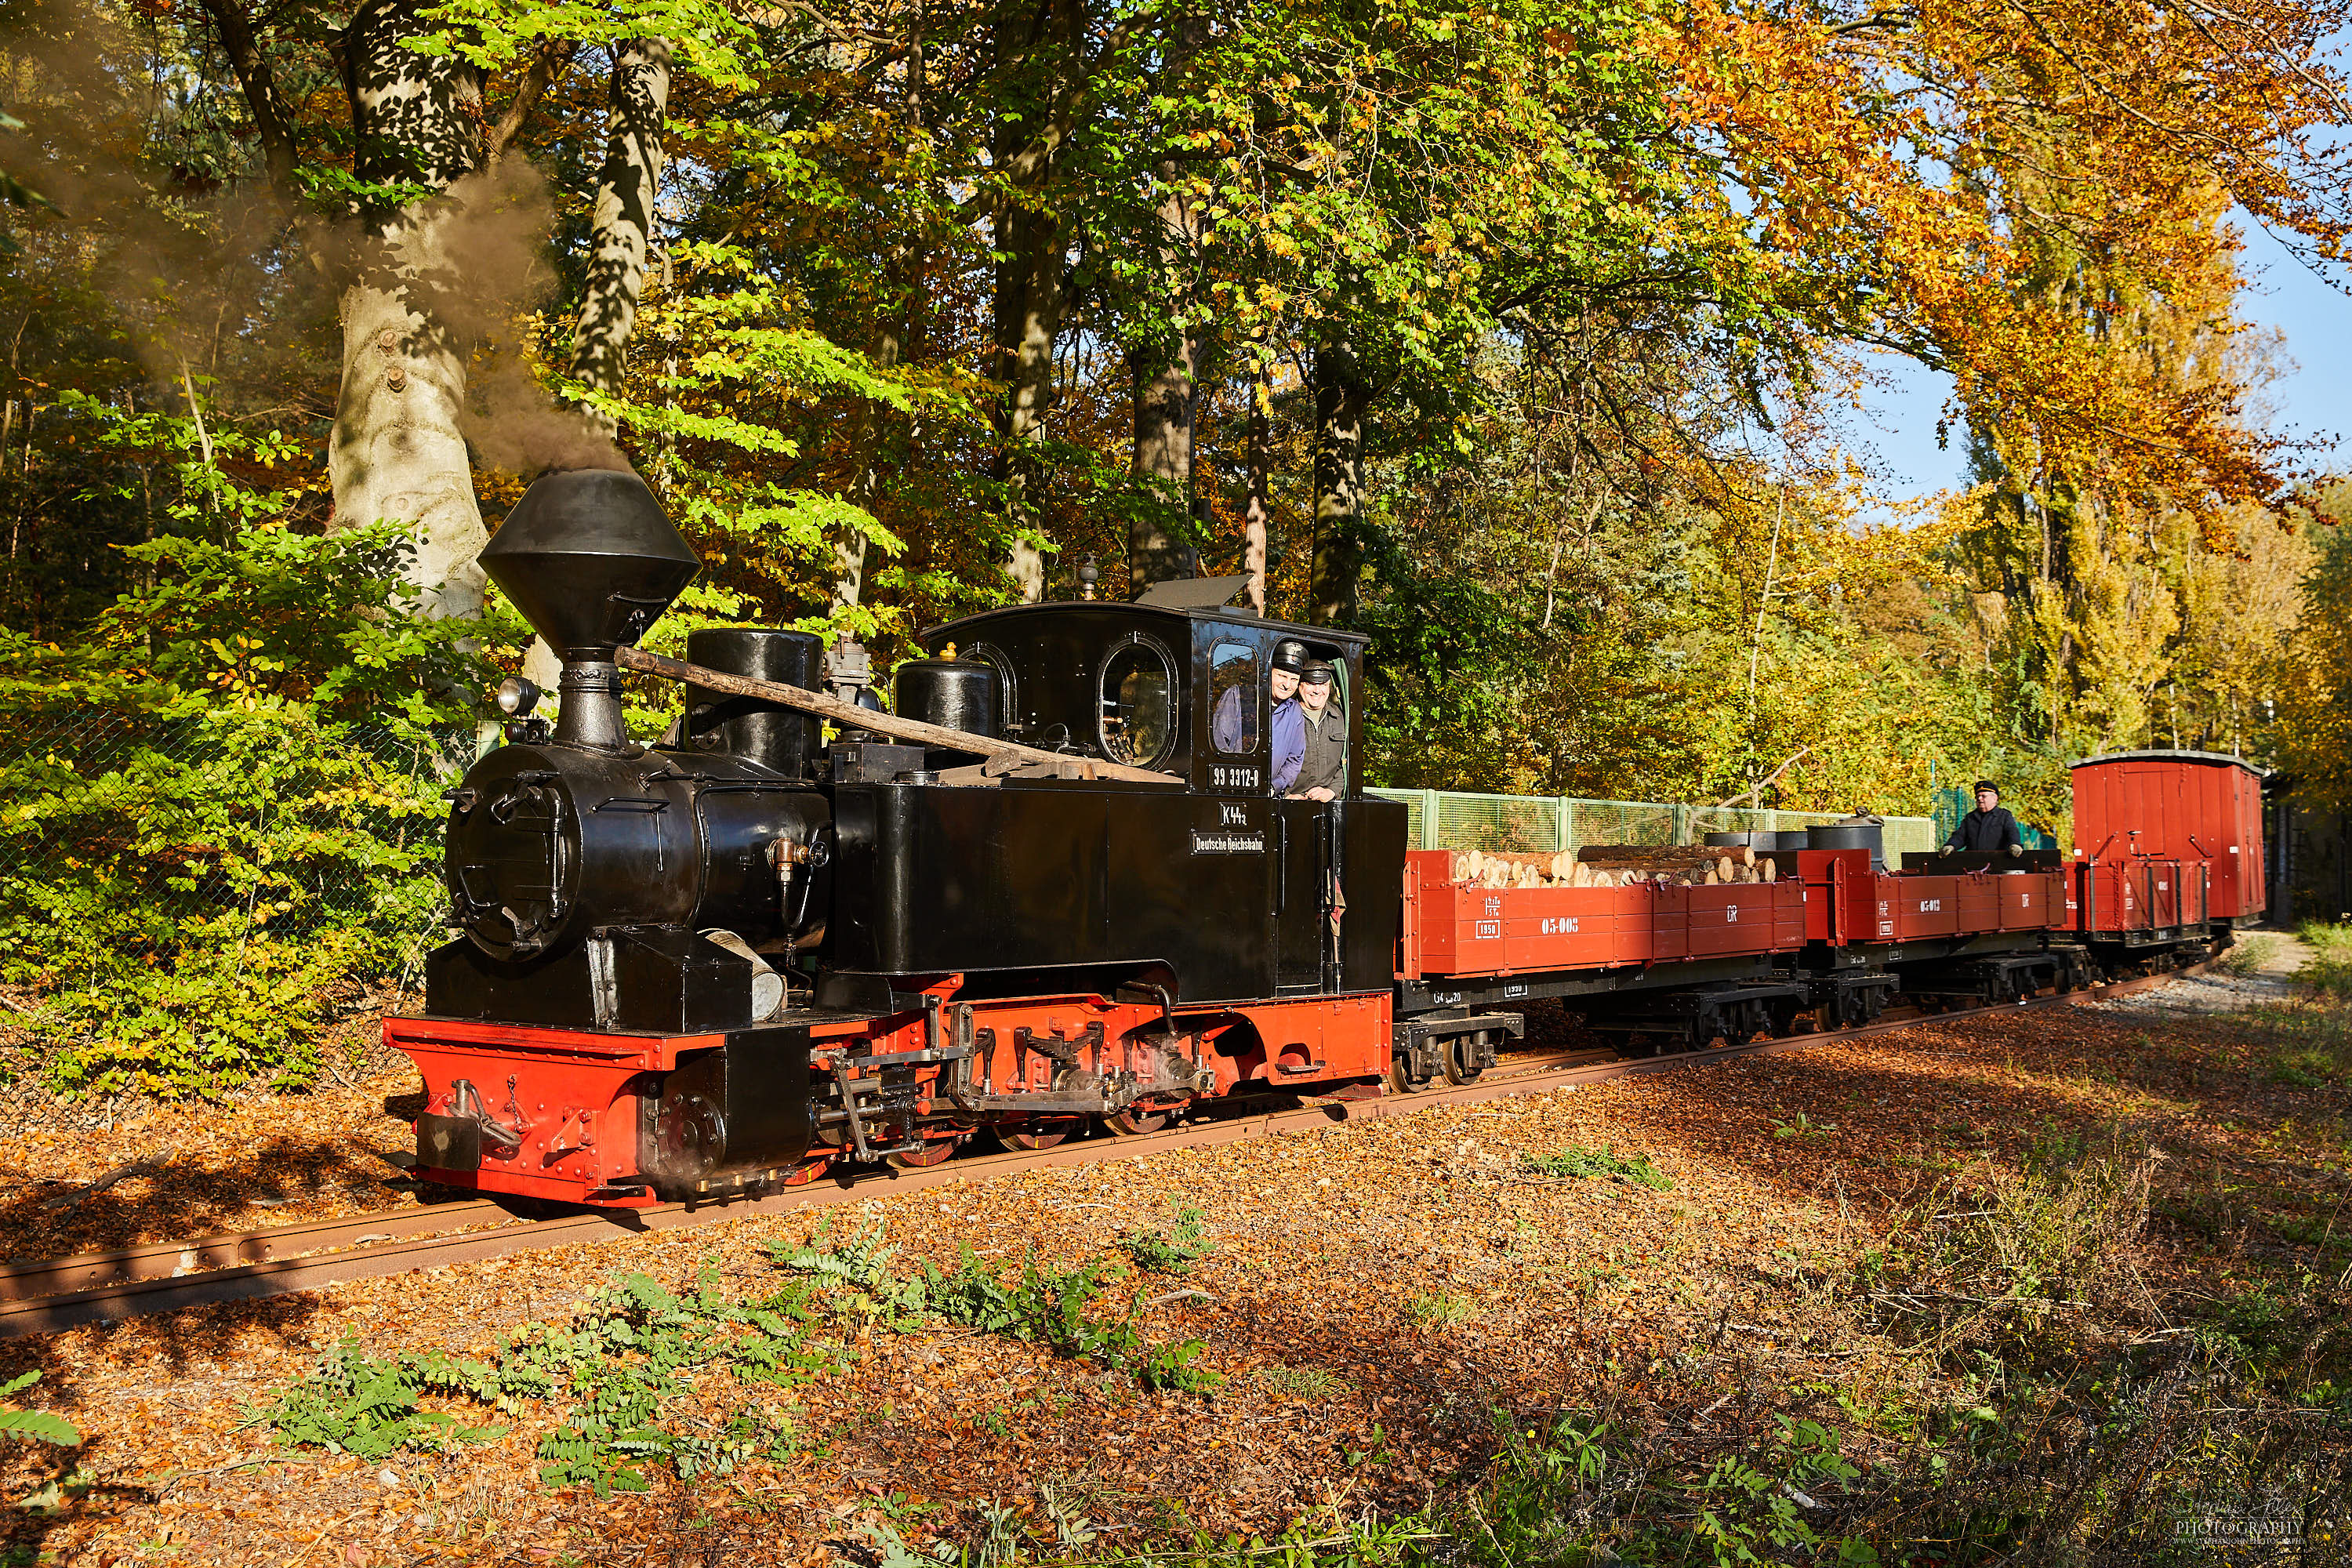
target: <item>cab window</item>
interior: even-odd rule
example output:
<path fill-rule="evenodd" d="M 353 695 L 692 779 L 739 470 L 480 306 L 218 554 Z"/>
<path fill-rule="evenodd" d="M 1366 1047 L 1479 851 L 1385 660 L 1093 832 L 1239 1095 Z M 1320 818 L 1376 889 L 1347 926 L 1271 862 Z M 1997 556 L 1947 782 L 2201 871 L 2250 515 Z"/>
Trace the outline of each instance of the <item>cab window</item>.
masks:
<path fill-rule="evenodd" d="M 1262 700 L 1258 650 L 1252 645 L 1226 642 L 1214 645 L 1209 656 L 1213 742 L 1219 752 L 1231 755 L 1248 755 L 1258 750 Z"/>
<path fill-rule="evenodd" d="M 1115 762 L 1143 767 L 1154 765 L 1173 744 L 1175 674 L 1171 656 L 1157 644 L 1139 637 L 1116 647 L 1102 662 L 1099 684 L 1098 736 L 1106 756 Z"/>

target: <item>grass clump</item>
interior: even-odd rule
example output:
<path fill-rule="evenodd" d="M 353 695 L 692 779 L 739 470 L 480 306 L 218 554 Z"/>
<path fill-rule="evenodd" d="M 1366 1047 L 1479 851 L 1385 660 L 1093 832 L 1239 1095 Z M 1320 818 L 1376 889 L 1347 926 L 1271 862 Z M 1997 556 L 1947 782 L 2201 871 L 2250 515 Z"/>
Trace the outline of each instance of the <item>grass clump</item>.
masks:
<path fill-rule="evenodd" d="M 1526 1173 L 1554 1179 L 1609 1179 L 1661 1192 L 1673 1190 L 1673 1181 L 1654 1167 L 1646 1155 L 1618 1156 L 1608 1145 L 1597 1150 L 1570 1143 L 1551 1155 L 1523 1157 L 1522 1168 Z"/>
<path fill-rule="evenodd" d="M 2325 922 L 2306 921 L 2299 929 L 2298 937 L 2312 949 L 2312 953 L 2294 977 L 2300 985 L 2324 997 L 2340 1001 L 2352 999 L 2352 921 Z"/>
<path fill-rule="evenodd" d="M 1476 1306 L 1469 1298 L 1459 1293 L 1440 1289 L 1418 1294 L 1407 1301 L 1405 1314 L 1410 1321 L 1421 1326 L 1443 1329 L 1464 1322 L 1477 1315 Z"/>
<path fill-rule="evenodd" d="M 2276 957 L 2280 947 L 2279 939 L 2274 935 L 2256 934 L 2235 941 L 2219 958 L 2218 966 L 2226 973 L 2242 977 L 2258 973 Z"/>
<path fill-rule="evenodd" d="M 1345 1382 L 1326 1369 L 1311 1366 L 1268 1365 L 1258 1368 L 1250 1374 L 1250 1383 L 1277 1399 L 1327 1400 L 1345 1390 L 1348 1386 Z"/>

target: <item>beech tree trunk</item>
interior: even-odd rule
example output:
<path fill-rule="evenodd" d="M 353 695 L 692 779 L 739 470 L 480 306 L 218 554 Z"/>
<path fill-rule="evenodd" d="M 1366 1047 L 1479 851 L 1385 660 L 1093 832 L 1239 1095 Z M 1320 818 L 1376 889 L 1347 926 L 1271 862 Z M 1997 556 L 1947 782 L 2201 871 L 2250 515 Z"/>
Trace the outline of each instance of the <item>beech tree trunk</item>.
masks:
<path fill-rule="evenodd" d="M 1263 616 L 1266 610 L 1270 508 L 1271 437 L 1271 379 L 1264 361 L 1259 361 L 1252 383 L 1250 409 L 1246 427 L 1245 456 L 1247 492 L 1244 509 L 1244 571 L 1249 578 L 1248 597 L 1254 614 Z"/>
<path fill-rule="evenodd" d="M 1193 408 L 1198 338 L 1189 330 L 1180 332 L 1173 356 L 1152 371 L 1142 355 L 1129 356 L 1135 378 L 1134 426 L 1131 474 L 1152 489 L 1169 511 L 1190 509 L 1192 466 Z M 1130 597 L 1152 583 L 1191 575 L 1192 552 L 1184 542 L 1166 526 L 1167 510 L 1139 510 L 1129 526 Z"/>
<path fill-rule="evenodd" d="M 1156 171 L 1162 193 L 1152 217 L 1153 241 L 1169 330 L 1147 332 L 1129 355 L 1134 388 L 1132 475 L 1189 519 L 1193 510 L 1193 433 L 1202 342 L 1194 316 L 1193 279 L 1199 267 L 1202 217 L 1177 185 L 1179 165 L 1164 161 Z M 1130 596 L 1152 583 L 1192 575 L 1197 552 L 1167 525 L 1169 513 L 1145 507 L 1130 521 L 1129 550 Z M 1166 96 L 1177 98 L 1180 79 L 1201 45 L 1206 28 L 1199 16 L 1179 15 L 1170 22 L 1163 69 Z"/>
<path fill-rule="evenodd" d="M 1053 388 L 1054 348 L 1062 321 L 1065 234 L 1054 205 L 1055 178 L 1083 79 L 1085 0 L 1035 0 L 1036 10 L 1009 5 L 995 23 L 996 68 L 1006 106 L 995 127 L 997 163 L 1011 188 L 995 213 L 995 247 L 1004 257 L 996 267 L 992 304 L 993 374 L 1006 388 L 996 419 L 1000 450 L 998 477 L 1009 489 L 1008 521 L 1015 531 L 1035 530 L 1035 465 L 1025 449 L 1043 442 Z M 1017 538 L 1009 549 L 1006 569 L 1023 602 L 1042 600 L 1045 584 L 1045 550 L 1034 538 Z"/>
<path fill-rule="evenodd" d="M 860 412 L 854 443 L 858 465 L 850 488 L 850 499 L 871 515 L 880 500 L 881 449 L 885 430 L 882 405 L 868 400 Z M 832 602 L 838 608 L 861 604 L 869 540 L 863 531 L 845 525 L 833 536 L 834 573 Z M 872 357 L 876 365 L 886 370 L 896 366 L 899 358 L 900 334 L 894 326 L 885 326 Z"/>
<path fill-rule="evenodd" d="M 370 214 L 353 277 L 341 300 L 342 374 L 329 457 L 338 526 L 357 527 L 389 519 L 412 527 L 418 542 L 408 574 L 424 615 L 463 617 L 480 614 L 484 579 L 474 560 L 487 538 L 475 497 L 461 420 L 466 402 L 466 343 L 457 341 L 436 302 L 467 282 L 451 275 L 444 247 L 448 230 L 462 218 L 461 203 L 443 196 Z M 361 0 L 341 41 L 341 56 L 356 141 L 355 169 L 363 181 L 416 181 L 444 193 L 479 164 L 480 73 L 458 56 L 429 57 L 404 47 L 404 40 L 433 30 L 421 17 L 422 0 Z"/>
<path fill-rule="evenodd" d="M 1355 622 L 1363 551 L 1361 532 L 1363 420 L 1372 395 L 1345 333 L 1333 329 L 1318 343 L 1314 363 L 1317 430 L 1314 455 L 1314 539 L 1310 579 L 1310 623 L 1348 626 Z"/>
<path fill-rule="evenodd" d="M 655 240 L 655 210 L 663 163 L 662 141 L 669 81 L 670 46 L 665 37 L 644 37 L 619 43 L 614 49 L 605 153 L 593 210 L 591 256 L 574 340 L 571 374 L 597 391 L 616 396 L 623 391 L 626 344 L 632 332 Z"/>
<path fill-rule="evenodd" d="M 904 289 L 905 314 L 902 320 L 884 309 L 872 357 L 886 371 L 898 364 L 902 350 L 912 347 L 921 323 L 922 291 L 905 288 L 904 279 L 920 273 L 912 247 L 902 246 L 893 250 L 885 276 L 894 288 Z M 870 515 L 875 514 L 881 491 L 882 451 L 887 430 L 883 405 L 867 400 L 861 411 L 854 443 L 856 467 L 848 488 L 849 496 Z M 846 525 L 837 528 L 830 541 L 834 562 L 832 607 L 842 608 L 861 605 L 870 542 L 864 531 Z M 925 12 L 919 8 L 913 23 L 905 69 L 909 151 L 917 151 L 929 141 Z"/>

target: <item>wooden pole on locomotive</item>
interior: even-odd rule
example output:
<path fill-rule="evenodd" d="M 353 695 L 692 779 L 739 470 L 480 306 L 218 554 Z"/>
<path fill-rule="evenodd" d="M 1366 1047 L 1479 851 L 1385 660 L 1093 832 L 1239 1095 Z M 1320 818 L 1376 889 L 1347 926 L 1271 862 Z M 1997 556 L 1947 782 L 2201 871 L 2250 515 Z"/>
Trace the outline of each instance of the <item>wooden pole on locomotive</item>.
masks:
<path fill-rule="evenodd" d="M 1087 757 L 1075 757 L 950 728 L 898 717 L 795 686 L 725 673 L 626 646 L 616 650 L 615 662 L 625 668 L 734 695 L 780 703 L 854 728 L 921 745 L 954 749 L 993 761 L 1054 766 L 1079 763 L 1095 778 L 1162 784 L 1177 782 L 1175 775 Z"/>

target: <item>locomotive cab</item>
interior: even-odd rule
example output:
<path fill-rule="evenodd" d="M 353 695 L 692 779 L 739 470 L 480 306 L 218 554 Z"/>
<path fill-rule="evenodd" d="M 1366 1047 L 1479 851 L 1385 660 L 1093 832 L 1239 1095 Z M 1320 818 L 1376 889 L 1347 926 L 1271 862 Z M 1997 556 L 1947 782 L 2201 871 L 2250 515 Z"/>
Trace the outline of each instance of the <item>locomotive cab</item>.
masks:
<path fill-rule="evenodd" d="M 1336 669 L 1335 703 L 1349 721 L 1349 797 L 1360 795 L 1362 637 L 1326 629 L 1297 626 L 1218 607 L 1176 609 L 1146 602 L 1133 604 L 1075 603 L 1024 605 L 986 612 L 932 629 L 920 639 L 934 658 L 980 661 L 996 673 L 1007 737 L 1043 749 L 1060 750 L 1167 773 L 1196 793 L 1263 797 L 1271 794 L 1271 728 L 1267 683 L 1276 644 L 1293 639 Z M 1215 716 L 1222 702 L 1229 717 L 1226 731 L 1220 737 Z"/>
<path fill-rule="evenodd" d="M 1364 638 L 1210 607 L 1084 602 L 1013 606 L 934 627 L 921 641 L 935 657 L 992 668 L 1005 736 L 1034 747 L 1163 773 L 1167 783 L 1013 774 L 968 784 L 835 783 L 835 924 L 817 1000 L 830 1006 L 877 1005 L 894 976 L 961 973 L 967 991 L 1082 990 L 1108 994 L 1134 984 L 1162 988 L 1175 1003 L 1386 990 L 1392 983 L 1396 918 L 1392 900 L 1347 900 L 1346 888 L 1391 885 L 1402 872 L 1404 810 L 1360 792 L 1359 710 L 1349 700 L 1349 789 L 1330 805 L 1275 796 L 1267 674 L 1277 641 L 1294 637 L 1333 664 L 1347 699 L 1360 691 Z M 1219 703 L 1233 721 L 1219 734 Z"/>

